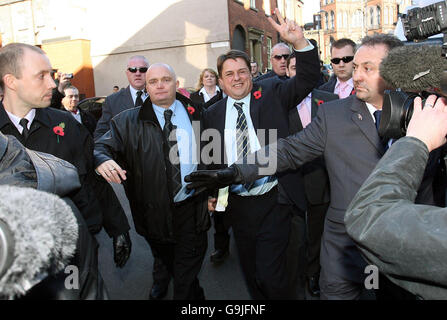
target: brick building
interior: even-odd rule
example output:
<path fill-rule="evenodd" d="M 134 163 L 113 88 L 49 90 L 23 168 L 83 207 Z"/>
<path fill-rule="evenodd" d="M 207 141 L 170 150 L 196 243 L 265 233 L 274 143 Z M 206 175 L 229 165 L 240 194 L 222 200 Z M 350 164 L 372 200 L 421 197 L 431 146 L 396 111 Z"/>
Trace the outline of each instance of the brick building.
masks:
<path fill-rule="evenodd" d="M 319 25 L 315 28 L 306 32 L 306 36 L 316 39 L 320 45 L 321 55 L 323 60 L 328 61 L 330 54 L 330 44 L 335 40 L 346 37 L 358 43 L 366 34 L 383 33 L 393 33 L 398 19 L 398 14 L 403 12 L 406 7 L 412 4 L 412 0 L 320 0 L 320 12 L 316 13 L 315 21 L 319 22 Z"/>
<path fill-rule="evenodd" d="M 127 59 L 134 55 L 145 55 L 151 63 L 164 62 L 172 65 L 177 74 L 181 87 L 194 88 L 202 69 L 209 67 L 216 69 L 216 57 L 232 48 L 240 49 L 247 52 L 253 60 L 258 62 L 263 70 L 270 68 L 270 49 L 279 41 L 278 36 L 267 20 L 273 9 L 277 6 L 284 16 L 301 24 L 301 9 L 303 0 L 166 0 L 162 1 L 128 0 L 126 2 L 103 0 L 0 0 L 0 39 L 2 46 L 12 42 L 21 42 L 41 46 L 47 53 L 54 68 L 60 71 L 74 74 L 73 84 L 80 88 L 80 93 L 86 97 L 105 95 L 111 94 L 113 85 L 121 87 L 127 86 L 127 79 L 124 72 Z"/>

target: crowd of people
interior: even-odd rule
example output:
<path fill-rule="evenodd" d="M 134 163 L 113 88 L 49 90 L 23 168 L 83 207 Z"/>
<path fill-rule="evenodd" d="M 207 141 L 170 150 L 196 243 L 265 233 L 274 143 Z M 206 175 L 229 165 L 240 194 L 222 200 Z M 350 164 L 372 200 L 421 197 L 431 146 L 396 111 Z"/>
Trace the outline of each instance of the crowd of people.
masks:
<path fill-rule="evenodd" d="M 68 294 L 61 272 L 20 298 L 33 298 L 45 291 L 45 296 L 72 299 L 108 299 L 107 290 L 98 269 L 98 245 L 94 237 L 103 227 L 112 240 L 116 267 L 124 267 L 132 251 L 129 221 L 109 183 L 122 183 L 129 201 L 136 232 L 146 240 L 153 254 L 153 283 L 148 299 L 163 300 L 172 279 L 175 300 L 203 300 L 207 297 L 198 278 L 207 250 L 207 232 L 214 227 L 214 250 L 210 257 L 211 263 L 220 264 L 229 256 L 230 228 L 236 245 L 239 262 L 250 297 L 255 300 L 304 299 L 310 295 L 322 299 L 417 299 L 415 295 L 380 272 L 380 289 L 365 288 L 367 262 L 348 232 L 344 220 L 349 204 L 393 141 L 380 138 L 378 131 L 385 89 L 393 89 L 380 77 L 379 66 L 390 50 L 404 44 L 392 35 L 379 34 L 365 37 L 359 45 L 345 38 L 332 42 L 330 52 L 334 75 L 326 82 L 322 73 L 317 42 L 306 39 L 301 28 L 293 22 L 284 20 L 276 9 L 277 22 L 270 17 L 269 21 L 284 41 L 275 45 L 271 52 L 271 71 L 261 75 L 258 64 L 243 51 L 231 50 L 217 58 L 217 72 L 209 67 L 201 71 L 195 92 L 187 96 L 178 92 L 179 84 L 174 67 L 164 63 L 150 63 L 145 56 L 133 56 L 128 59 L 125 72 L 130 85 L 120 90 L 116 85 L 103 104 L 101 117 L 98 121 L 87 112 L 78 108 L 80 93 L 65 73 L 59 73 L 57 85 L 53 80 L 51 63 L 45 53 L 38 47 L 17 43 L 0 48 L 0 87 L 2 94 L 0 110 L 0 140 L 13 155 L 21 150 L 21 159 L 6 163 L 5 152 L 0 160 L 9 172 L 26 172 L 21 175 L 5 178 L 0 174 L 0 182 L 56 193 L 73 208 L 80 230 L 72 263 L 85 271 L 77 295 Z M 40 173 L 41 163 L 25 153 L 27 149 L 49 154 L 64 160 L 76 168 L 79 180 L 64 193 L 57 193 Z M 415 203 L 445 206 L 445 193 L 436 182 L 445 171 L 440 148 L 432 148 Z"/>

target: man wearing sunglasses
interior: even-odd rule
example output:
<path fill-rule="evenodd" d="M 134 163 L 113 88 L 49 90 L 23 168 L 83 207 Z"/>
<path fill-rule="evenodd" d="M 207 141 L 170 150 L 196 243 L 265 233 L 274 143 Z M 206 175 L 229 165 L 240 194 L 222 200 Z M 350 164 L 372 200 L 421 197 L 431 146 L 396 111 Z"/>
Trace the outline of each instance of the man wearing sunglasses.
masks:
<path fill-rule="evenodd" d="M 351 39 L 343 38 L 334 42 L 331 46 L 331 64 L 334 71 L 334 74 L 328 82 L 319 87 L 319 89 L 333 93 L 338 94 L 341 99 L 343 99 L 354 93 L 354 84 L 352 79 L 354 54 L 356 50 L 356 45 Z"/>
<path fill-rule="evenodd" d="M 269 72 L 256 78 L 256 81 L 258 81 L 278 76 L 281 80 L 285 80 L 288 78 L 286 74 L 287 68 L 287 59 L 291 53 L 290 49 L 288 45 L 284 43 L 277 43 L 272 49 L 271 54 L 271 58 L 272 70 Z"/>
<path fill-rule="evenodd" d="M 124 110 L 142 105 L 145 100 L 148 96 L 145 90 L 145 80 L 146 72 L 149 66 L 148 60 L 143 56 L 132 56 L 128 61 L 126 70 L 126 74 L 129 84 L 127 88 L 114 93 L 106 98 L 102 108 L 102 115 L 98 122 L 94 135 L 94 139 L 96 140 L 109 130 L 109 124 L 111 119 L 116 115 Z"/>

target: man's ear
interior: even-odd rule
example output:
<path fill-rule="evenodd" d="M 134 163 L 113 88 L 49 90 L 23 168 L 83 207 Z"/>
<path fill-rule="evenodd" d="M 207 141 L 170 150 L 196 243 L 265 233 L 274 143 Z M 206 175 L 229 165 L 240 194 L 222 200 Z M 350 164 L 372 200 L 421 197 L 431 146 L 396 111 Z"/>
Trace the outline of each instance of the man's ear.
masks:
<path fill-rule="evenodd" d="M 177 80 L 176 83 L 176 89 L 180 88 L 179 87 L 179 80 Z"/>
<path fill-rule="evenodd" d="M 222 88 L 223 88 L 223 82 L 221 78 L 219 78 L 218 81 L 219 87 Z"/>
<path fill-rule="evenodd" d="M 6 89 L 6 86 L 8 89 L 15 90 L 16 86 L 16 82 L 17 78 L 13 75 L 11 74 L 5 74 L 3 77 L 3 81 Z"/>

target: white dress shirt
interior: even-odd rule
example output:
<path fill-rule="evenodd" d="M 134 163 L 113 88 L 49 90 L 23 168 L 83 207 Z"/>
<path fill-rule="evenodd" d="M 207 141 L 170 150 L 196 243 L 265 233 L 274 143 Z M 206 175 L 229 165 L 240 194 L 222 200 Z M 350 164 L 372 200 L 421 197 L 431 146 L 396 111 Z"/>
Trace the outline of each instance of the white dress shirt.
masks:
<path fill-rule="evenodd" d="M 6 107 L 5 110 L 7 114 L 11 121 L 17 129 L 18 130 L 21 135 L 23 131 L 23 128 L 19 123 L 22 118 L 20 118 L 6 110 Z M 32 123 L 35 117 L 36 110 L 35 109 L 31 109 L 25 117 L 28 121 L 27 127 L 30 129 Z"/>

